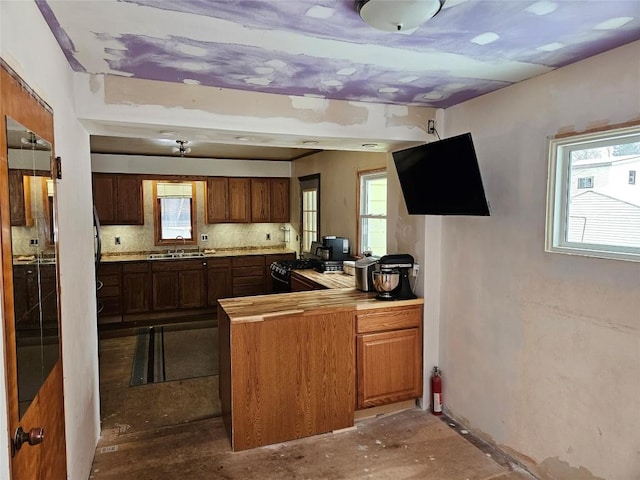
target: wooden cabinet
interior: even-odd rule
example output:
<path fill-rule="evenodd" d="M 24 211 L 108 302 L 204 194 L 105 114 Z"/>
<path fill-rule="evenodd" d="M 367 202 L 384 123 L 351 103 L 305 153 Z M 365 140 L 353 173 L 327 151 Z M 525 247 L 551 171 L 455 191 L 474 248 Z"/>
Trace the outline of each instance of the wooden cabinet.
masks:
<path fill-rule="evenodd" d="M 122 321 L 122 304 L 121 299 L 122 295 L 121 280 L 121 265 L 117 263 L 100 263 L 98 270 L 98 280 L 102 286 L 97 292 L 98 302 L 98 323 L 102 324 Z"/>
<path fill-rule="evenodd" d="M 150 311 L 151 304 L 150 299 L 150 294 L 151 278 L 149 262 L 127 262 L 122 265 L 122 308 L 123 314 L 131 314 L 146 313 Z"/>
<path fill-rule="evenodd" d="M 102 225 L 144 225 L 142 178 L 137 175 L 94 173 L 93 178 L 93 192 L 94 202 L 100 221 Z"/>
<path fill-rule="evenodd" d="M 232 295 L 231 270 L 231 258 L 210 258 L 207 262 L 207 295 L 208 305 L 215 307 L 219 299 L 233 296 Z"/>
<path fill-rule="evenodd" d="M 32 222 L 31 215 L 30 195 L 28 177 L 23 176 L 22 170 L 12 169 L 8 169 L 9 192 L 10 218 L 11 226 L 31 226 Z"/>
<path fill-rule="evenodd" d="M 258 223 L 284 223 L 289 222 L 290 218 L 289 183 L 289 178 L 251 178 L 251 221 Z"/>
<path fill-rule="evenodd" d="M 270 221 L 274 223 L 288 223 L 290 220 L 290 178 L 270 178 Z"/>
<path fill-rule="evenodd" d="M 265 273 L 264 256 L 260 255 L 252 255 L 248 256 L 239 256 L 231 258 L 232 288 L 232 297 L 242 296 L 260 295 L 265 293 Z"/>
<path fill-rule="evenodd" d="M 232 450 L 237 451 L 277 443 L 349 427 L 354 424 L 354 361 L 353 330 L 354 316 L 352 311 L 312 312 L 303 316 L 289 315 L 274 316 L 259 322 L 232 322 L 223 308 L 218 308 L 220 356 L 220 390 L 222 417 L 231 438 Z"/>
<path fill-rule="evenodd" d="M 266 223 L 270 222 L 270 210 L 271 206 L 270 187 L 270 180 L 267 178 L 251 178 L 251 221 L 255 223 Z"/>
<path fill-rule="evenodd" d="M 366 313 L 358 313 L 356 317 L 356 361 L 357 383 L 357 409 L 382 405 L 395 402 L 417 398 L 422 395 L 422 306 L 414 307 L 394 307 L 379 309 Z"/>
<path fill-rule="evenodd" d="M 202 308 L 207 305 L 206 286 L 206 261 L 201 259 L 190 260 L 155 261 L 151 263 L 152 279 L 152 307 L 153 311 Z"/>
<path fill-rule="evenodd" d="M 271 274 L 270 266 L 273 262 L 280 261 L 286 261 L 295 260 L 297 254 L 293 253 L 289 253 L 287 254 L 269 254 L 264 256 L 265 260 L 265 293 L 273 293 L 273 280 Z"/>
<path fill-rule="evenodd" d="M 207 208 L 206 215 L 207 223 L 248 223 L 250 220 L 250 179 L 237 177 L 208 177 L 207 182 L 206 202 Z"/>
<path fill-rule="evenodd" d="M 57 328 L 58 320 L 57 295 L 57 274 L 55 264 L 46 265 L 33 263 L 26 265 L 14 265 L 13 270 L 14 296 L 14 305 L 16 324 L 16 331 L 36 329 L 40 331 L 41 325 L 47 328 Z"/>

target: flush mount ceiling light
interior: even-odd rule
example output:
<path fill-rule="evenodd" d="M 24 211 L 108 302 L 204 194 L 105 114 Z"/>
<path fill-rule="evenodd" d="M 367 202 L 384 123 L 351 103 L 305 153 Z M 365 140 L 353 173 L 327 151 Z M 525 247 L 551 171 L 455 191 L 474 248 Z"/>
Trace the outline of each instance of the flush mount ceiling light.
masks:
<path fill-rule="evenodd" d="M 179 153 L 181 157 L 184 157 L 184 155 L 190 153 L 192 148 L 184 146 L 189 143 L 187 142 L 189 141 L 181 140 L 176 140 L 176 143 L 180 146 L 175 146 L 171 149 L 173 153 Z"/>
<path fill-rule="evenodd" d="M 442 0 L 356 0 L 356 7 L 357 10 L 364 21 L 375 28 L 386 31 L 394 32 L 399 32 L 414 29 L 420 26 L 439 12 L 442 6 Z"/>
<path fill-rule="evenodd" d="M 24 137 L 21 137 L 21 142 L 23 145 L 27 145 L 34 149 L 40 146 L 45 147 L 47 146 L 47 142 L 37 137 L 36 134 L 30 131 L 27 131 L 28 138 Z"/>

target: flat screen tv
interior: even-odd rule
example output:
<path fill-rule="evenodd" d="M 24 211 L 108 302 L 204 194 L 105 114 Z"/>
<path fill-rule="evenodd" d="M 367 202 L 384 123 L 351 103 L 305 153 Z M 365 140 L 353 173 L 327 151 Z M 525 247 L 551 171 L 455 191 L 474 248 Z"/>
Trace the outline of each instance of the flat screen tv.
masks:
<path fill-rule="evenodd" d="M 471 134 L 467 133 L 399 151 L 393 153 L 394 162 L 397 170 L 408 213 L 412 215 L 460 215 L 489 216 L 490 212 L 483 185 Z"/>

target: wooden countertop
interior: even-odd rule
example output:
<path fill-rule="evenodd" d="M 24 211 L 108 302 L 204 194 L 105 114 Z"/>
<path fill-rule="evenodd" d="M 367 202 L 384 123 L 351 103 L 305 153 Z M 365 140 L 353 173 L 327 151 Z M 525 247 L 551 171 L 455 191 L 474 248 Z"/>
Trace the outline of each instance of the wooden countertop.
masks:
<path fill-rule="evenodd" d="M 424 304 L 423 299 L 384 301 L 375 298 L 376 294 L 359 291 L 354 288 L 334 288 L 330 289 L 256 296 L 232 298 L 219 300 L 219 305 L 226 313 L 232 323 L 258 322 L 281 316 L 302 315 L 313 311 L 317 313 L 320 310 L 332 311 L 357 310 L 364 310 Z"/>
<path fill-rule="evenodd" d="M 182 260 L 195 258 L 198 259 L 215 258 L 250 255 L 278 255 L 295 253 L 295 250 L 272 248 L 259 248 L 241 249 L 222 249 L 211 252 L 204 251 L 206 256 L 200 257 L 181 258 Z M 148 255 L 152 253 L 162 253 L 162 251 L 152 251 L 148 252 L 140 252 L 121 254 L 103 254 L 101 260 L 104 263 L 123 262 L 146 261 L 170 261 L 173 259 L 159 260 L 149 260 Z"/>
<path fill-rule="evenodd" d="M 355 276 L 349 275 L 342 273 L 321 273 L 311 269 L 304 269 L 302 270 L 294 270 L 292 273 L 308 279 L 316 283 L 324 286 L 328 288 L 355 288 Z"/>

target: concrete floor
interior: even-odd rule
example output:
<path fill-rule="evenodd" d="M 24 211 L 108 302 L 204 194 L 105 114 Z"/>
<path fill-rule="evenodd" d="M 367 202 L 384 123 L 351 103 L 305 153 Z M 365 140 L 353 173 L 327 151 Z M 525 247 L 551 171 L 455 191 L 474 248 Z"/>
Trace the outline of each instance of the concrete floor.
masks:
<path fill-rule="evenodd" d="M 483 447 L 479 448 L 470 436 L 461 434 L 458 427 L 417 408 L 357 421 L 355 428 L 242 452 L 232 452 L 219 412 L 217 377 L 210 377 L 134 387 L 128 387 L 134 343 L 130 336 L 101 340 L 101 396 L 103 404 L 103 435 L 98 445 L 90 478 L 98 480 L 175 480 L 187 478 L 191 480 L 225 479 L 230 480 L 312 479 L 475 480 L 533 480 L 525 472 L 517 471 L 498 453 Z"/>

